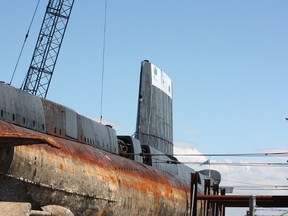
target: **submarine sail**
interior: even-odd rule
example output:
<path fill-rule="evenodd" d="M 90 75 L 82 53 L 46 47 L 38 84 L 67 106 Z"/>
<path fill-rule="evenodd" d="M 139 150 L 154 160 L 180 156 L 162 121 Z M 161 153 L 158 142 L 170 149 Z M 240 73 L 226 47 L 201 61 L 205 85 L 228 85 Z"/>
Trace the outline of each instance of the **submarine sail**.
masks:
<path fill-rule="evenodd" d="M 172 82 L 168 75 L 156 66 L 146 60 L 141 63 L 140 85 L 139 90 L 138 107 L 138 111 L 135 137 L 143 144 L 149 145 L 164 153 L 169 155 L 173 155 L 173 129 L 172 96 Z"/>

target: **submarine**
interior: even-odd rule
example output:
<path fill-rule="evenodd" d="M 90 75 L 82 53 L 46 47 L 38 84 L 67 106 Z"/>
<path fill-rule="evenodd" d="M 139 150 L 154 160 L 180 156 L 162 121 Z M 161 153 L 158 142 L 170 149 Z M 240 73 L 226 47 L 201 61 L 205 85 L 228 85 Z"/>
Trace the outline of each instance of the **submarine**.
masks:
<path fill-rule="evenodd" d="M 33 95 L 4 83 L 0 83 L 0 202 L 19 203 L 30 203 L 32 210 L 39 210 L 42 206 L 55 205 L 68 209 L 74 215 L 174 215 L 189 215 L 191 176 L 196 171 L 177 160 L 173 155 L 172 83 L 167 74 L 145 59 L 141 62 L 136 131 L 134 136 L 117 135 L 112 126 L 102 124 L 86 117 L 63 105 Z M 204 194 L 204 180 L 209 179 L 218 185 L 221 180 L 200 173 L 197 187 L 200 194 Z M 201 205 L 197 215 L 203 215 Z"/>

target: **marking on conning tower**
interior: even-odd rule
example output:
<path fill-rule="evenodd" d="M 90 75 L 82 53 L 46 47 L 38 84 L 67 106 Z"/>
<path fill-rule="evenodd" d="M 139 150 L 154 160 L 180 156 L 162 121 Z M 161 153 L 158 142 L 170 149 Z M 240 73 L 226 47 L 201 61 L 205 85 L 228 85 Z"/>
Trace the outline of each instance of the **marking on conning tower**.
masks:
<path fill-rule="evenodd" d="M 172 81 L 168 75 L 163 71 L 156 66 L 152 64 L 151 65 L 151 71 L 152 81 L 152 85 L 158 88 L 168 95 L 172 100 Z"/>

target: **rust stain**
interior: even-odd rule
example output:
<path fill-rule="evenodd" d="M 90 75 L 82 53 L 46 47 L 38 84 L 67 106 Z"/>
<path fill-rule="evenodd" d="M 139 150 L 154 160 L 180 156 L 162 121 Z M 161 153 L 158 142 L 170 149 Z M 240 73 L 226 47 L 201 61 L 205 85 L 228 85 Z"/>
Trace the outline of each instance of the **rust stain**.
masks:
<path fill-rule="evenodd" d="M 54 139 L 55 138 L 44 135 L 39 135 L 23 133 L 18 133 L 4 132 L 0 132 L 0 146 L 14 146 L 21 145 L 40 144 L 45 143 L 54 147 L 59 148 L 61 148 L 60 147 Z"/>
<path fill-rule="evenodd" d="M 157 215 L 161 214 L 172 215 L 184 215 L 187 205 L 187 197 L 189 185 L 185 184 L 175 177 L 163 171 L 156 170 L 149 166 L 144 165 L 131 160 L 93 147 L 88 145 L 59 137 L 54 137 L 36 132 L 27 129 L 9 125 L 0 121 L 0 146 L 5 138 L 20 138 L 24 140 L 34 139 L 45 142 L 41 144 L 20 145 L 14 147 L 14 157 L 9 170 L 10 175 L 34 184 L 45 185 L 59 191 L 64 191 L 81 196 L 93 197 L 100 202 L 99 207 L 93 214 L 112 212 L 115 215 L 126 215 L 130 213 L 134 215 Z M 79 204 L 75 201 L 71 208 L 76 208 Z M 114 200 L 115 204 L 109 203 L 108 200 Z M 30 193 L 37 193 L 36 189 Z M 63 200 L 58 200 L 58 202 L 63 202 Z M 69 197 L 72 201 L 73 196 Z M 48 142 L 55 145 L 48 144 Z"/>

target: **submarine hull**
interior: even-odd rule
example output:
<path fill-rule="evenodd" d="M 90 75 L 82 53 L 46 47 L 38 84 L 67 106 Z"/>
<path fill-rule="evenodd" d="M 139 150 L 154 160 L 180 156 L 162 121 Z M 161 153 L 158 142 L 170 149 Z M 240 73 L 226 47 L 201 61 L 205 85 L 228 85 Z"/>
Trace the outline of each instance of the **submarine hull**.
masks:
<path fill-rule="evenodd" d="M 38 209 L 42 206 L 51 204 L 63 206 L 70 209 L 76 215 L 186 215 L 188 211 L 189 184 L 165 172 L 120 156 L 74 141 L 37 132 L 2 121 L 0 123 L 0 201 L 31 202 L 33 209 Z"/>

